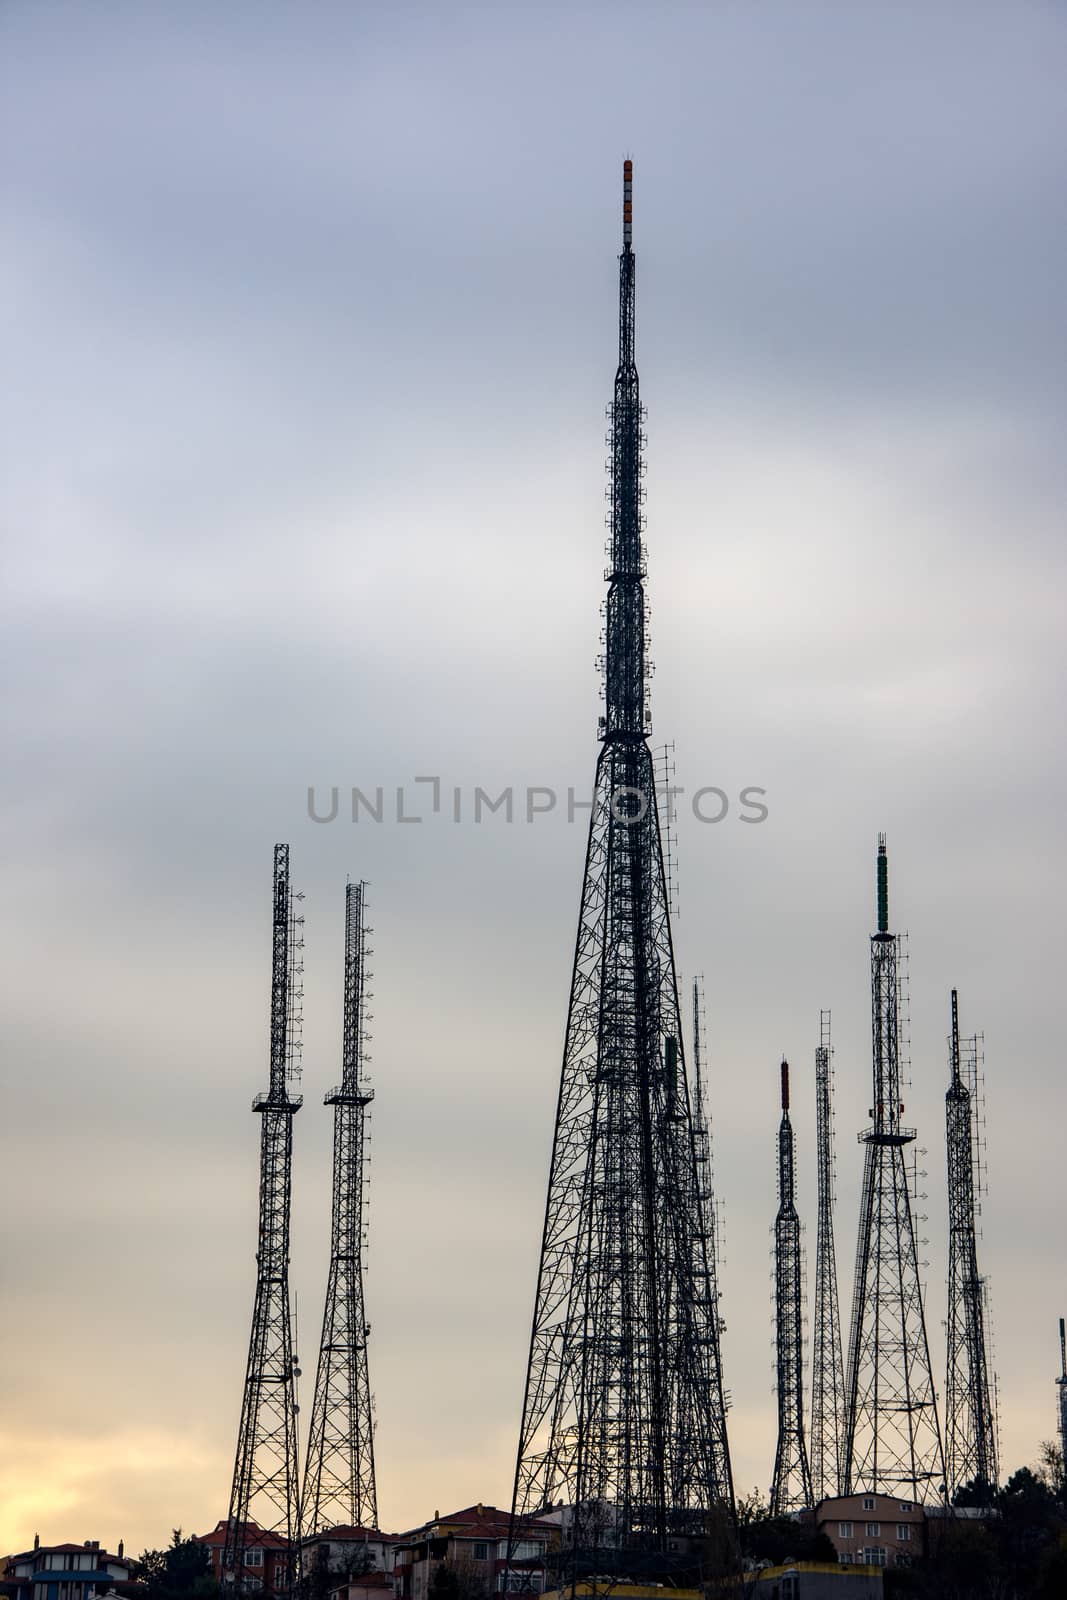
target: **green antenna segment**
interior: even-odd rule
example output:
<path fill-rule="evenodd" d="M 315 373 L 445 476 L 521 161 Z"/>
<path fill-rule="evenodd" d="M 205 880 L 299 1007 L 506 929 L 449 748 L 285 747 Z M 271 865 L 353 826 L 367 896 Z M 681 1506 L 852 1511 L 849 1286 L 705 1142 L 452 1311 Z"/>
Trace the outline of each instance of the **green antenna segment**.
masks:
<path fill-rule="evenodd" d="M 879 839 L 877 863 L 877 900 L 878 932 L 883 933 L 888 932 L 888 867 L 886 849 L 886 839 L 884 834 L 880 834 Z"/>

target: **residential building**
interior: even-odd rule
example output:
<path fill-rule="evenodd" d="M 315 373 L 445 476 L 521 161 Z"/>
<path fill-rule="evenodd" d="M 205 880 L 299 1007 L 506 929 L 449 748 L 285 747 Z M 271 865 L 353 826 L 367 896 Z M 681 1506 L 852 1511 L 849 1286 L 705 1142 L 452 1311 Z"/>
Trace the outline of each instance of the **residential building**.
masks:
<path fill-rule="evenodd" d="M 292 1554 L 289 1542 L 284 1536 L 259 1528 L 255 1522 L 248 1522 L 244 1549 L 244 1571 L 241 1587 L 246 1594 L 262 1594 L 265 1598 L 283 1593 L 290 1587 Z M 222 1582 L 222 1559 L 229 1520 L 222 1519 L 211 1533 L 196 1536 L 198 1542 L 207 1549 L 213 1575 L 217 1581 Z"/>
<path fill-rule="evenodd" d="M 907 1566 L 925 1553 L 926 1543 L 925 1513 L 922 1504 L 881 1494 L 859 1494 L 823 1499 L 815 1509 L 815 1529 L 827 1535 L 836 1550 L 839 1562 L 880 1567 Z"/>
<path fill-rule="evenodd" d="M 392 1600 L 393 1592 L 393 1577 L 384 1571 L 372 1571 L 331 1591 L 328 1600 Z"/>
<path fill-rule="evenodd" d="M 481 1504 L 441 1517 L 438 1511 L 430 1522 L 400 1537 L 396 1544 L 393 1574 L 395 1600 L 428 1600 L 433 1573 L 442 1563 L 450 1563 L 484 1582 L 488 1593 L 495 1594 L 507 1588 L 540 1594 L 545 1588 L 545 1561 L 548 1551 L 558 1547 L 559 1529 L 541 1518 L 524 1518 L 521 1537 L 512 1553 L 512 1571 L 506 1581 L 510 1512 Z"/>
<path fill-rule="evenodd" d="M 400 1536 L 383 1533 L 379 1530 L 345 1525 L 339 1525 L 304 1537 L 301 1542 L 302 1570 L 305 1575 L 312 1573 L 321 1562 L 332 1572 L 346 1578 L 374 1571 L 392 1574 L 394 1555 Z"/>
<path fill-rule="evenodd" d="M 101 1549 L 97 1540 L 47 1546 L 35 1539 L 33 1550 L 9 1557 L 3 1572 L 4 1588 L 11 1600 L 88 1600 L 92 1596 L 127 1592 L 135 1562 L 125 1557 L 121 1540 L 115 1555 Z"/>

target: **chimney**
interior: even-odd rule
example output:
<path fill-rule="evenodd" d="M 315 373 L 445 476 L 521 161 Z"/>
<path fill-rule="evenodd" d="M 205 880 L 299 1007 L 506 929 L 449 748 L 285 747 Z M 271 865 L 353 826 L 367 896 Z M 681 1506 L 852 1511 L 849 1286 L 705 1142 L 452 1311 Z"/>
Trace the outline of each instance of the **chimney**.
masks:
<path fill-rule="evenodd" d="M 39 1533 L 35 1533 L 34 1538 L 34 1542 L 33 1547 L 34 1551 L 39 1550 L 40 1546 L 40 1538 Z"/>
<path fill-rule="evenodd" d="M 124 1558 L 124 1540 L 120 1539 L 118 1543 L 118 1548 L 117 1553 L 120 1560 Z"/>

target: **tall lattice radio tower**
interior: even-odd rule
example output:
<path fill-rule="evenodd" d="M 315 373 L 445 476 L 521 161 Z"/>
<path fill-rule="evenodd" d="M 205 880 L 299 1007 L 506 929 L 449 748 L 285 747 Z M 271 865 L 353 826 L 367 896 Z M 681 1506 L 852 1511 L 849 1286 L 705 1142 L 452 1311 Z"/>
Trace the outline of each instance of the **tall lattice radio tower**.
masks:
<path fill-rule="evenodd" d="M 805 1438 L 803 1388 L 802 1270 L 800 1224 L 795 1202 L 794 1138 L 789 1112 L 789 1069 L 787 1061 L 781 1061 L 781 1115 L 778 1137 L 778 1210 L 775 1225 L 776 1365 L 778 1412 L 778 1434 L 770 1497 L 770 1511 L 773 1516 L 812 1505 L 812 1486 Z"/>
<path fill-rule="evenodd" d="M 250 1525 L 282 1535 L 291 1545 L 290 1587 L 295 1580 L 300 1523 L 295 1362 L 292 1347 L 288 1275 L 291 1185 L 292 1122 L 302 1096 L 290 1094 L 290 1083 L 299 1077 L 302 920 L 294 911 L 290 885 L 288 844 L 277 844 L 274 850 L 272 975 L 270 1017 L 270 1077 L 268 1093 L 256 1096 L 251 1109 L 261 1117 L 260 1195 L 256 1293 L 222 1566 L 223 1587 L 239 1590 L 261 1582 L 261 1576 L 246 1570 L 245 1551 L 258 1540 Z"/>
<path fill-rule="evenodd" d="M 1061 1455 L 1061 1468 L 1065 1484 L 1067 1484 L 1067 1333 L 1065 1333 L 1065 1319 L 1059 1318 L 1059 1329 L 1061 1360 L 1061 1372 L 1057 1379 L 1058 1395 L 1058 1421 L 1059 1443 Z"/>
<path fill-rule="evenodd" d="M 833 1132 L 831 1012 L 820 1011 L 820 1042 L 815 1054 L 818 1225 L 817 1232 L 815 1302 L 812 1360 L 812 1404 L 810 1437 L 812 1488 L 815 1503 L 841 1493 L 843 1462 L 843 1423 L 845 1391 L 834 1229 L 835 1186 Z"/>
<path fill-rule="evenodd" d="M 645 553 L 642 535 L 643 417 L 634 353 L 635 265 L 631 234 L 631 162 L 625 163 L 623 249 L 619 262 L 619 359 L 610 414 L 610 559 L 606 611 L 605 704 L 583 883 L 513 1499 L 515 1518 L 564 1502 L 570 1509 L 566 1541 L 573 1573 L 617 1570 L 639 1549 L 666 1554 L 679 1535 L 702 1535 L 732 1502 L 713 1261 L 696 1159 L 652 756 L 647 739 Z"/>
<path fill-rule="evenodd" d="M 906 1151 L 917 1135 L 903 1124 L 901 1052 L 902 995 L 899 937 L 889 932 L 887 858 L 884 834 L 879 840 L 877 863 L 877 932 L 871 936 L 873 1082 L 871 1124 L 858 1138 L 866 1149 L 855 1272 L 846 1396 L 844 1493 L 880 1492 L 921 1502 L 944 1494 L 944 1460 L 923 1306 Z"/>
<path fill-rule="evenodd" d="M 950 1083 L 946 1095 L 946 1133 L 949 1223 L 949 1258 L 945 1411 L 946 1481 L 950 1498 L 960 1486 L 978 1480 L 991 1498 L 998 1482 L 997 1427 L 987 1349 L 986 1284 L 978 1272 L 976 1215 L 979 1186 L 977 1107 L 979 1056 L 979 1037 L 970 1040 L 966 1064 L 961 1059 L 957 990 L 951 990 Z"/>
<path fill-rule="evenodd" d="M 377 1527 L 372 1404 L 369 1383 L 367 1342 L 370 1330 L 365 1317 L 363 1271 L 365 1193 L 364 1158 L 367 1114 L 374 1092 L 365 1080 L 367 1033 L 365 1003 L 369 995 L 363 883 L 347 884 L 346 897 L 341 1084 L 327 1094 L 325 1104 L 334 1106 L 331 1253 L 303 1491 L 304 1531 L 310 1535 L 332 1526 Z"/>

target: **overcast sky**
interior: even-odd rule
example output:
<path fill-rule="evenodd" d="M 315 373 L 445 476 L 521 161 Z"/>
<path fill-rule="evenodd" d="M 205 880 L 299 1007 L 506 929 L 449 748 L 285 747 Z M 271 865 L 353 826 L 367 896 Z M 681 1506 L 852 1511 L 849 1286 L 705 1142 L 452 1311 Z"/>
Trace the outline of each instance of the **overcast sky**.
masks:
<path fill-rule="evenodd" d="M 768 1487 L 774 1450 L 770 1285 L 779 1056 L 790 1056 L 809 1270 L 814 1258 L 814 1050 L 821 1007 L 834 1011 L 841 1287 L 848 1308 L 870 1071 L 868 966 L 877 832 L 888 832 L 892 924 L 910 932 L 912 1086 L 906 1108 L 926 1149 L 928 1329 L 943 1389 L 946 1220 L 943 1129 L 950 986 L 959 987 L 963 1030 L 986 1035 L 990 1193 L 983 1217 L 1007 1470 L 1032 1460 L 1056 1426 L 1057 1319 L 1067 1308 L 1063 1238 L 1064 506 L 1067 18 L 1053 5 L 68 5 L 9 1 L 0 12 L 3 321 L 4 1039 L 0 1551 L 84 1537 L 138 1549 L 225 1516 L 252 1304 L 259 1123 L 248 1107 L 266 1085 L 271 847 L 284 838 L 306 898 L 305 1105 L 295 1124 L 293 1268 L 307 1416 L 328 1250 L 330 1116 L 320 1098 L 338 1076 L 344 879 L 368 878 L 376 979 L 368 1298 L 382 1526 L 510 1495 L 584 846 L 582 821 L 468 819 L 474 787 L 589 786 L 596 754 L 605 420 L 614 368 L 621 159 L 634 156 L 639 365 L 646 404 L 655 741 L 675 741 L 679 784 L 721 786 L 733 804 L 717 826 L 679 812 L 677 947 L 684 975 L 706 974 L 716 1175 L 726 1219 L 724 1351 L 736 1485 Z M 446 809 L 416 825 L 309 821 L 306 788 L 392 787 L 435 773 Z M 746 784 L 766 789 L 767 822 L 741 824 L 735 798 Z"/>

